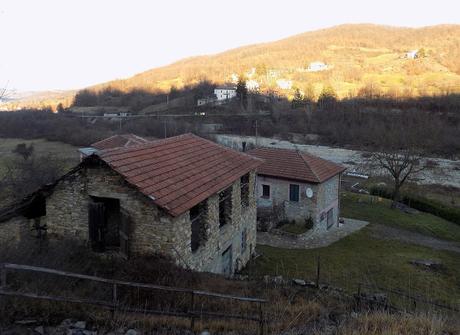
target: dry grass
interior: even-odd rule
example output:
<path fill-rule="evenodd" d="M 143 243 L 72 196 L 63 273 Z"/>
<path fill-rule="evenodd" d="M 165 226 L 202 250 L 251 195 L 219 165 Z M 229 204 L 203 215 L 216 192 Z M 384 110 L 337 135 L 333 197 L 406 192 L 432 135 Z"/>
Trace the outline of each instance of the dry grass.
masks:
<path fill-rule="evenodd" d="M 217 275 L 189 272 L 176 267 L 166 259 L 154 256 L 129 261 L 95 254 L 66 240 L 60 243 L 50 245 L 46 251 L 38 254 L 33 246 L 3 250 L 0 254 L 0 262 L 11 262 L 48 267 L 110 278 L 204 290 L 234 295 L 261 297 L 269 301 L 264 310 L 267 334 L 325 334 L 327 329 L 340 330 L 339 334 L 438 334 L 442 330 L 449 334 L 457 334 L 459 327 L 446 317 L 431 315 L 406 316 L 374 312 L 352 318 L 351 313 L 355 308 L 353 300 L 336 292 L 320 291 L 288 285 L 268 284 L 262 281 L 243 281 L 229 280 Z M 107 330 L 134 328 L 160 334 L 187 334 L 190 330 L 190 320 L 183 318 L 126 313 L 122 308 L 113 314 L 109 311 L 98 307 L 16 298 L 0 299 L 0 323 L 9 323 L 19 319 L 32 318 L 40 320 L 44 325 L 56 325 L 65 319 L 86 320 L 89 327 L 100 331 Z M 38 275 L 16 274 L 8 274 L 8 280 L 15 288 L 33 292 L 50 293 L 63 296 L 82 297 L 91 297 L 110 300 L 110 289 L 100 284 L 90 284 L 85 281 Z M 182 309 L 189 306 L 189 297 L 158 292 L 153 295 L 146 291 L 127 292 L 119 289 L 120 298 L 130 302 L 130 307 L 145 308 Z M 214 334 L 255 334 L 258 330 L 258 322 L 234 320 L 210 319 L 199 317 L 195 321 L 195 331 L 207 329 Z M 226 300 L 214 300 L 197 298 L 195 307 L 198 311 L 219 312 L 247 315 L 257 315 L 258 310 L 245 303 L 230 303 Z M 15 284 L 21 280 L 22 285 Z"/>
<path fill-rule="evenodd" d="M 457 326 L 449 324 L 448 319 L 439 315 L 421 314 L 417 315 L 401 314 L 401 315 L 382 312 L 369 313 L 361 314 L 345 323 L 345 325 L 340 328 L 339 335 L 381 335 L 385 334 L 392 335 L 410 335 L 414 334 L 421 335 L 450 334 L 459 334 L 460 330 Z"/>
<path fill-rule="evenodd" d="M 39 254 L 33 246 L 17 248 L 1 251 L 0 261 L 47 267 L 110 278 L 202 290 L 234 295 L 266 298 L 270 303 L 264 306 L 264 315 L 269 322 L 268 326 L 273 334 L 298 327 L 307 322 L 314 322 L 328 315 L 331 308 L 345 310 L 350 308 L 326 294 L 319 294 L 315 291 L 299 290 L 295 287 L 276 286 L 255 281 L 243 281 L 229 280 L 217 275 L 190 272 L 176 267 L 167 259 L 155 256 L 128 261 L 121 259 L 96 255 L 68 241 L 64 241 L 48 246 L 47 250 Z M 97 328 L 110 329 L 128 326 L 143 329 L 161 329 L 168 328 L 186 329 L 190 328 L 190 320 L 180 318 L 124 313 L 123 308 L 112 317 L 110 312 L 100 308 L 67 303 L 59 303 L 19 298 L 7 298 L 0 307 L 0 320 L 7 322 L 30 317 L 37 318 L 48 324 L 57 324 L 66 318 L 85 319 Z M 111 301 L 111 287 L 104 284 L 40 274 L 20 273 L 10 273 L 7 278 L 11 288 L 36 293 Z M 186 311 L 190 302 L 190 296 L 186 294 L 155 292 L 144 290 L 130 290 L 119 287 L 118 294 L 121 300 L 132 308 L 180 311 Z M 258 305 L 196 296 L 195 301 L 196 310 L 208 312 L 258 316 Z M 239 334 L 251 334 L 257 331 L 259 323 L 252 321 L 209 319 L 199 317 L 196 321 L 196 329 L 208 329 L 214 332 L 234 331 Z"/>

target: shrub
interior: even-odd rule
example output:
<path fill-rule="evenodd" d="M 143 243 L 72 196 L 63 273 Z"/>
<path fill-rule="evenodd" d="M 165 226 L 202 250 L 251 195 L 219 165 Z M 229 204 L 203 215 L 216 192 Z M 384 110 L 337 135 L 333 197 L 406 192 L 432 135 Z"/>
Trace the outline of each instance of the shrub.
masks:
<path fill-rule="evenodd" d="M 311 216 L 310 216 L 306 219 L 305 220 L 305 226 L 307 229 L 308 230 L 312 229 L 314 225 L 314 222 Z"/>
<path fill-rule="evenodd" d="M 437 201 L 425 198 L 412 194 L 407 193 L 403 193 L 400 202 L 401 202 L 415 209 L 435 215 L 444 219 L 460 225 L 460 209 L 449 206 L 446 205 Z M 383 187 L 374 186 L 370 188 L 370 194 L 375 195 L 386 198 L 391 199 L 392 193 L 390 189 Z"/>

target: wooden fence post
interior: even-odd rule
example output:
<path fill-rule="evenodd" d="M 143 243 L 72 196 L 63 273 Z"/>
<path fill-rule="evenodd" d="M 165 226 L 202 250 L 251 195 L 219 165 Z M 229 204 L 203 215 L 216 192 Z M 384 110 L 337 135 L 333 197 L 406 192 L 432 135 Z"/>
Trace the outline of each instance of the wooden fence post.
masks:
<path fill-rule="evenodd" d="M 7 270 L 4 264 L 0 264 L 0 288 L 1 288 L 5 289 L 7 285 Z"/>
<path fill-rule="evenodd" d="M 2 289 L 6 290 L 7 280 L 7 275 L 6 270 L 7 272 L 5 265 L 2 263 L 0 263 L 0 290 L 2 290 Z M 4 311 L 5 305 L 1 302 L 5 302 L 6 301 L 6 297 L 0 296 L 0 312 L 3 313 Z"/>
<path fill-rule="evenodd" d="M 259 302 L 259 335 L 263 335 L 264 333 L 264 322 L 263 309 L 262 304 L 263 303 Z"/>
<path fill-rule="evenodd" d="M 117 284 L 113 284 L 112 299 L 112 303 L 113 301 L 114 306 L 117 306 Z"/>
<path fill-rule="evenodd" d="M 191 315 L 191 328 L 192 332 L 193 332 L 195 324 L 195 319 L 194 315 L 195 309 L 195 296 L 194 291 L 191 291 L 191 297 L 190 308 L 189 312 Z"/>
<path fill-rule="evenodd" d="M 320 274 L 320 257 L 318 254 L 317 259 L 317 263 L 316 280 L 316 288 L 319 288 Z"/>
<path fill-rule="evenodd" d="M 358 285 L 357 300 L 358 298 L 357 304 L 358 310 L 361 310 L 361 283 L 359 283 Z"/>

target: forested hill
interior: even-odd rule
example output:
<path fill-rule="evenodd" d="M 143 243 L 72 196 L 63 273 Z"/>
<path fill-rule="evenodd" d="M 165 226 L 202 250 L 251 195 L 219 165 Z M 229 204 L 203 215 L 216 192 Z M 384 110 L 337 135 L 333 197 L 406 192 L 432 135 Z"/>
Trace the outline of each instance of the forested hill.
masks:
<path fill-rule="evenodd" d="M 172 88 L 180 89 L 187 85 L 192 85 L 206 79 L 216 84 L 228 82 L 242 74 L 259 85 L 261 91 L 276 91 L 285 96 L 292 96 L 297 88 L 316 99 L 325 86 L 332 87 L 340 98 L 362 94 L 383 94 L 396 97 L 405 96 L 416 96 L 460 92 L 460 25 L 443 25 L 419 28 L 405 28 L 366 24 L 338 26 L 326 29 L 308 32 L 277 41 L 240 47 L 219 54 L 187 58 L 166 66 L 149 70 L 126 79 L 102 83 L 91 88 L 97 90 L 109 87 L 125 91 L 136 89 L 167 92 Z M 326 63 L 327 69 L 315 72 L 309 71 L 308 67 L 313 62 Z M 418 50 L 418 58 L 412 59 L 405 54 L 413 50 Z M 61 101 L 70 101 L 75 92 L 70 92 Z"/>
<path fill-rule="evenodd" d="M 365 24 L 345 25 L 305 33 L 274 42 L 246 46 L 214 55 L 194 57 L 182 60 L 167 66 L 146 71 L 127 79 L 114 81 L 97 86 L 98 88 L 110 86 L 124 90 L 139 88 L 151 90 L 169 90 L 172 86 L 179 88 L 206 78 L 217 83 L 230 81 L 232 74 L 245 74 L 260 84 L 261 88 L 280 89 L 277 80 L 292 81 L 292 86 L 308 92 L 313 87 L 315 92 L 321 91 L 323 85 L 332 86 L 341 97 L 357 94 L 362 87 L 369 87 L 396 95 L 416 95 L 433 94 L 460 91 L 460 25 L 444 25 L 420 28 L 403 28 Z M 310 63 L 319 61 L 327 64 L 328 70 L 312 72 L 307 70 Z M 418 58 L 414 59 L 407 58 L 406 53 L 412 50 L 419 50 Z M 255 73 L 250 72 L 255 68 Z"/>

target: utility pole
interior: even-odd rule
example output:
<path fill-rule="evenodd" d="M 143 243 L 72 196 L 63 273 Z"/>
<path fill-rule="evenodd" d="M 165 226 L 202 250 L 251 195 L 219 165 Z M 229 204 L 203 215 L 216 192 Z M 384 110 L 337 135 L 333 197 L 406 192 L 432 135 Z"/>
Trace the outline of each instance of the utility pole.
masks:
<path fill-rule="evenodd" d="M 122 117 L 120 114 L 119 119 L 119 129 L 121 132 L 122 126 Z"/>
<path fill-rule="evenodd" d="M 255 144 L 257 148 L 258 146 L 258 120 L 255 120 L 255 135 L 256 139 Z"/>
<path fill-rule="evenodd" d="M 164 121 L 164 138 L 168 137 L 167 136 L 167 132 L 166 120 L 166 118 Z"/>

